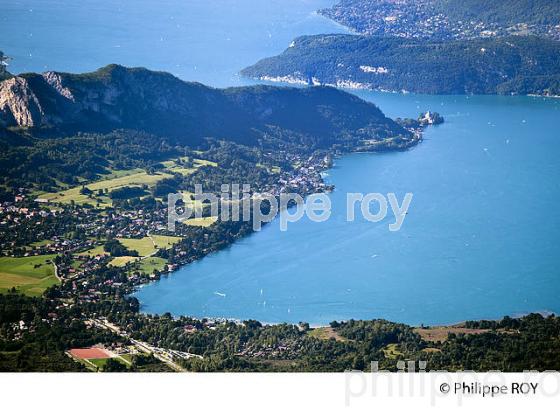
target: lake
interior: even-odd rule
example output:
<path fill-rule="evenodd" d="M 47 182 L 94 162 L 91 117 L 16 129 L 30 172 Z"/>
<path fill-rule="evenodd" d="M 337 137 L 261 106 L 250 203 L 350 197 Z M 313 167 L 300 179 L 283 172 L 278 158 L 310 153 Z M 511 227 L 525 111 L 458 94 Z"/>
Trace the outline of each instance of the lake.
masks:
<path fill-rule="evenodd" d="M 318 9 L 333 5 L 333 0 L 84 0 L 78 2 L 66 0 L 11 0 L 0 2 L 0 50 L 14 58 L 9 68 L 13 73 L 54 70 L 78 73 L 88 71 L 113 63 L 129 66 L 140 66 L 170 72 L 183 79 L 220 87 L 250 83 L 239 77 L 238 72 L 263 57 L 283 51 L 297 35 L 328 32 L 347 32 L 341 26 L 314 13 Z"/>
<path fill-rule="evenodd" d="M 144 287 L 136 293 L 145 312 L 261 320 L 268 323 L 304 321 L 322 325 L 332 320 L 382 318 L 412 324 L 444 324 L 470 319 L 494 318 L 537 311 L 560 311 L 560 274 L 558 266 L 560 251 L 560 165 L 559 100 L 529 97 L 404 95 L 354 91 L 363 98 L 377 103 L 388 116 L 415 116 L 428 109 L 442 113 L 447 123 L 427 130 L 424 143 L 406 152 L 350 155 L 337 159 L 326 180 L 337 187 L 331 195 L 333 214 L 328 222 L 316 223 L 304 219 L 281 232 L 277 221 L 226 249 L 183 268 L 158 282 Z M 15 58 L 10 68 L 15 72 L 51 69 L 82 72 L 113 62 L 169 71 L 184 79 L 200 81 L 217 87 L 251 83 L 236 76 L 240 68 L 283 50 L 297 34 L 344 32 L 344 28 L 312 13 L 333 1 L 162 1 L 85 1 L 87 7 L 64 1 L 16 1 L 1 5 L 0 49 Z M 389 232 L 390 218 L 377 224 L 365 221 L 346 222 L 346 192 L 395 192 L 400 199 L 407 191 L 415 194 L 401 231 Z"/>

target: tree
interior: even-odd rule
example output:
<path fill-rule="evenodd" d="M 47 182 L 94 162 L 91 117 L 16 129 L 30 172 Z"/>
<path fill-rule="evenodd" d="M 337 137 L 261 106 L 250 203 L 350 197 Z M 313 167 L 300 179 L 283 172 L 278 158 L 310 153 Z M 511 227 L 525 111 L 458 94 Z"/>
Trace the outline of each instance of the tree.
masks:
<path fill-rule="evenodd" d="M 309 323 L 305 322 L 299 322 L 299 326 L 301 330 L 305 332 L 309 331 L 310 327 Z"/>
<path fill-rule="evenodd" d="M 111 358 L 106 361 L 106 362 L 103 368 L 104 373 L 105 372 L 124 372 L 128 371 L 128 369 L 126 365 L 125 365 L 120 361 L 117 359 Z"/>
<path fill-rule="evenodd" d="M 330 322 L 330 327 L 334 329 L 338 328 L 340 326 L 339 322 L 335 321 L 331 321 L 333 322 Z"/>
<path fill-rule="evenodd" d="M 114 257 L 125 256 L 133 256 L 137 257 L 139 253 L 135 250 L 129 250 L 122 244 L 118 240 L 112 239 L 107 241 L 104 245 L 104 251 L 110 253 L 110 255 Z"/>

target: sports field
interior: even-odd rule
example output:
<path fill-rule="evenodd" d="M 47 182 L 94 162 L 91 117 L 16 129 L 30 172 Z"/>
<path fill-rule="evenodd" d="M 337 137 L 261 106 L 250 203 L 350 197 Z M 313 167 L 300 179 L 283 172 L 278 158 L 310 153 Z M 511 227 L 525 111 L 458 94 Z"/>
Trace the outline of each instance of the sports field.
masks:
<path fill-rule="evenodd" d="M 29 296 L 39 296 L 49 287 L 59 282 L 55 275 L 54 265 L 50 262 L 56 255 L 43 255 L 41 256 L 34 256 L 18 258 L 6 257 L 0 257 L 0 292 L 6 292 L 14 287 L 17 290 Z"/>
<path fill-rule="evenodd" d="M 92 347 L 93 348 L 84 348 L 70 349 L 69 352 L 71 355 L 79 359 L 99 359 L 110 358 L 111 356 L 108 351 L 104 349 Z"/>
<path fill-rule="evenodd" d="M 109 359 L 114 359 L 119 361 L 128 367 L 132 366 L 132 355 L 130 354 L 116 355 L 103 348 L 92 347 L 88 348 L 84 348 L 70 349 L 68 352 L 74 359 L 82 363 L 91 371 L 98 371 L 103 369 Z"/>

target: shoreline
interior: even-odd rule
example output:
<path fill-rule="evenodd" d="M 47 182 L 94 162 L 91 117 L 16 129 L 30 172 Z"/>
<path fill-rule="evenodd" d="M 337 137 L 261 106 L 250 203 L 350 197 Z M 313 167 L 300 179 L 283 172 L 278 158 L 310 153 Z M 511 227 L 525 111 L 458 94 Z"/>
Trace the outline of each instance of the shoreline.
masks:
<path fill-rule="evenodd" d="M 365 319 L 352 318 L 333 320 L 340 323 L 351 321 L 361 321 L 365 322 L 379 320 L 384 320 L 388 322 L 405 325 L 415 329 L 455 328 L 464 328 L 466 323 L 470 321 L 475 322 L 485 321 L 492 322 L 497 322 L 501 320 L 505 317 L 510 317 L 513 319 L 519 319 L 534 314 L 538 314 L 544 317 L 554 316 L 558 316 L 558 313 L 550 310 L 536 310 L 536 311 L 506 314 L 500 317 L 490 318 L 486 317 L 482 318 L 469 319 L 465 319 L 458 322 L 454 321 L 446 323 L 440 323 L 423 325 L 423 323 L 417 324 L 412 324 L 401 321 L 388 319 L 381 317 L 376 317 Z M 285 324 L 298 326 L 301 323 L 307 323 L 311 329 L 320 329 L 331 328 L 330 323 L 314 323 L 301 321 L 293 322 L 282 321 L 278 322 L 263 321 L 253 318 L 232 318 L 205 316 L 203 317 L 192 315 L 179 314 L 179 315 L 168 312 L 159 313 L 144 311 L 140 305 L 138 314 L 147 315 L 161 315 L 169 313 L 173 319 L 187 318 L 200 321 L 205 320 L 221 323 L 231 322 L 232 323 L 241 324 L 246 321 L 252 320 L 256 320 L 264 326 L 276 326 Z"/>
<path fill-rule="evenodd" d="M 348 80 L 339 80 L 335 83 L 324 83 L 314 77 L 312 79 L 312 84 L 302 78 L 294 77 L 293 75 L 277 76 L 272 76 L 265 75 L 258 77 L 252 77 L 242 76 L 245 78 L 255 81 L 271 85 L 305 87 L 318 86 L 331 87 L 345 91 L 359 90 L 377 92 L 390 94 L 440 96 L 467 96 L 471 97 L 478 96 L 493 96 L 516 97 L 550 98 L 555 99 L 560 99 L 560 95 L 538 94 L 531 93 L 527 94 L 500 94 L 496 93 L 488 94 L 467 94 L 469 93 L 457 94 L 435 93 L 430 94 L 413 92 L 403 89 L 399 90 L 374 87 L 367 83 L 361 83 Z"/>

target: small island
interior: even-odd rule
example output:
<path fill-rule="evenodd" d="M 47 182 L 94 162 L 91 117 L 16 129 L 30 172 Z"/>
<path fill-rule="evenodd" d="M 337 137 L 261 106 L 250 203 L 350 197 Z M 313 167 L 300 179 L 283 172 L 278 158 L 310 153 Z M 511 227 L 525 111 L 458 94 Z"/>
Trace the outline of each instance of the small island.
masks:
<path fill-rule="evenodd" d="M 438 113 L 437 112 L 427 111 L 427 112 L 420 114 L 419 118 L 418 119 L 419 124 L 423 126 L 430 125 L 438 125 L 444 123 L 444 118 Z"/>

